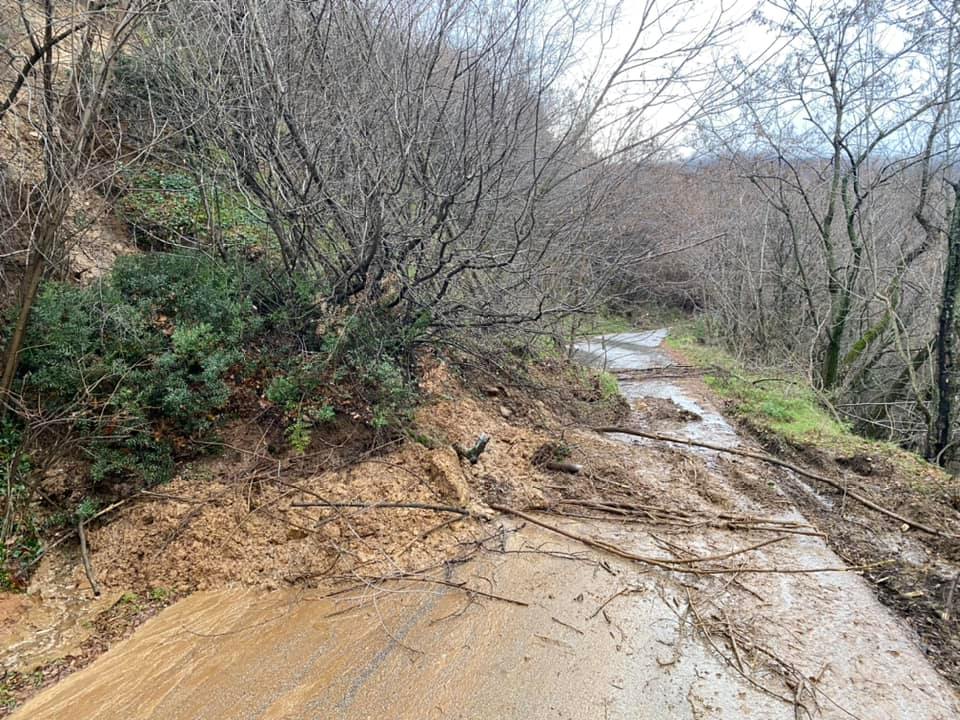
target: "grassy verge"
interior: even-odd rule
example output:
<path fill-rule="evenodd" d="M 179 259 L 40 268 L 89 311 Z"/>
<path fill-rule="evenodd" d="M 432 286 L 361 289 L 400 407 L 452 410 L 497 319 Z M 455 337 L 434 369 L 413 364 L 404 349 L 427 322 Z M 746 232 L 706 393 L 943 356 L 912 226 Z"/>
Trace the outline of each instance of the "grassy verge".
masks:
<path fill-rule="evenodd" d="M 692 363 L 701 367 L 715 369 L 704 376 L 705 383 L 726 402 L 728 412 L 763 438 L 782 441 L 795 447 L 816 449 L 837 456 L 862 455 L 883 458 L 891 462 L 906 476 L 921 478 L 942 472 L 918 456 L 891 443 L 869 439 L 858 435 L 835 416 L 801 374 L 785 368 L 748 368 L 742 362 L 710 339 L 702 323 L 694 320 L 674 325 L 666 345 L 681 354 Z"/>

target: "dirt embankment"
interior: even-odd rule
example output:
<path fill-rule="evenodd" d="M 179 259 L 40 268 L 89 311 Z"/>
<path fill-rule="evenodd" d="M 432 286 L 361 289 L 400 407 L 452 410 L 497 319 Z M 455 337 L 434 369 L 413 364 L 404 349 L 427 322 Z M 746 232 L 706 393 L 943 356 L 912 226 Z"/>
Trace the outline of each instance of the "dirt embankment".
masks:
<path fill-rule="evenodd" d="M 235 422 L 225 428 L 218 455 L 186 465 L 171 482 L 128 498 L 86 528 L 90 562 L 102 596 L 94 598 L 80 559 L 76 537 L 68 537 L 45 556 L 26 595 L 0 598 L 6 676 L 0 703 L 9 706 L 84 665 L 165 605 L 192 592 L 240 585 L 265 589 L 332 586 L 403 575 L 465 560 L 488 533 L 489 504 L 540 505 L 551 487 L 622 475 L 622 465 L 597 445 L 604 441 L 589 433 L 564 430 L 618 417 L 625 410 L 620 398 L 604 398 L 598 383 L 565 363 L 549 361 L 520 384 L 489 376 L 466 378 L 441 361 L 427 359 L 420 383 L 424 400 L 406 437 L 382 441 L 367 427 L 345 418 L 315 429 L 308 453 L 276 452 L 276 429 L 253 422 Z M 471 447 L 482 434 L 491 439 L 474 465 L 458 456 L 455 446 Z M 584 469 L 578 476 L 545 469 L 550 460 L 574 462 Z"/>

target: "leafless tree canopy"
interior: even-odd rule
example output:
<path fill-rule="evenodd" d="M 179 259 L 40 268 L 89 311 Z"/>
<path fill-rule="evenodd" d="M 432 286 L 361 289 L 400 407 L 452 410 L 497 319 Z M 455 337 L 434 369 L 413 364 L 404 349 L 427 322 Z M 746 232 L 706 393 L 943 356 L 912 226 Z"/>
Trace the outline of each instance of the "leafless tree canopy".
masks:
<path fill-rule="evenodd" d="M 730 106 L 700 123 L 700 145 L 706 159 L 683 173 L 694 187 L 684 206 L 697 212 L 697 224 L 721 235 L 689 260 L 706 265 L 700 292 L 716 330 L 748 354 L 795 358 L 849 419 L 865 431 L 915 445 L 934 459 L 952 451 L 955 418 L 954 309 L 957 287 L 957 81 L 957 4 L 947 2 L 905 3 L 850 2 L 818 5 L 777 1 L 764 3 L 757 21 L 780 40 L 783 49 L 744 77 L 742 61 L 729 64 L 720 73 L 732 93 Z"/>
<path fill-rule="evenodd" d="M 371 310 L 423 335 L 511 326 L 541 332 L 563 316 L 654 300 L 703 311 L 718 334 L 744 353 L 793 362 L 859 428 L 909 444 L 942 461 L 952 455 L 956 430 L 955 305 L 960 279 L 960 213 L 957 209 L 958 5 L 952 0 L 840 0 L 830 3 L 765 0 L 749 21 L 695 0 L 631 3 L 529 0 L 192 0 L 188 2 L 75 3 L 19 0 L 5 26 L 0 120 L 7 129 L 26 123 L 39 138 L 42 174 L 5 170 L 6 277 L 18 279 L 22 310 L 6 354 L 5 391 L 16 371 L 19 341 L 40 281 L 62 267 L 70 245 L 85 242 L 73 218 L 79 188 L 108 197 L 117 170 L 145 159 L 182 167 L 196 179 L 208 220 L 206 233 L 179 239 L 201 251 L 266 264 L 279 292 L 307 289 L 316 322 Z M 265 230 L 255 248 L 222 234 L 217 209 L 222 189 L 238 195 Z M 747 56 L 736 44 L 748 32 L 770 39 L 767 47 Z"/>
<path fill-rule="evenodd" d="M 172 5 L 155 21 L 157 41 L 149 82 L 158 89 L 147 114 L 173 124 L 208 160 L 213 171 L 232 178 L 271 227 L 286 272 L 307 274 L 316 283 L 317 302 L 333 308 L 361 302 L 379 304 L 406 318 L 427 317 L 434 328 L 525 323 L 587 307 L 626 248 L 609 242 L 599 211 L 624 173 L 623 159 L 656 150 L 658 137 L 677 130 L 672 124 L 643 132 L 643 122 L 659 105 L 660 94 L 681 95 L 682 62 L 713 42 L 714 27 L 678 42 L 663 20 L 679 19 L 686 3 L 650 4 L 629 47 L 605 46 L 617 9 L 574 4 L 406 0 L 371 2 L 207 0 Z M 655 79 L 636 77 L 638 63 L 676 58 L 671 72 Z M 584 64 L 583 43 L 593 37 L 606 71 Z M 598 140 L 616 118 L 617 135 Z M 630 97 L 645 99 L 644 105 L 623 106 Z"/>

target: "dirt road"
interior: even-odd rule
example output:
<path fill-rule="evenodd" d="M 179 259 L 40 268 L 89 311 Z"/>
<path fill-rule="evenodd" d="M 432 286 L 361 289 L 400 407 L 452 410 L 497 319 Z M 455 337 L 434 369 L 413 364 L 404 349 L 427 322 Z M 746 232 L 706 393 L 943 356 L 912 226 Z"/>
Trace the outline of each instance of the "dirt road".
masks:
<path fill-rule="evenodd" d="M 78 718 L 236 719 L 243 718 L 834 718 L 944 720 L 960 717 L 960 706 L 953 688 L 931 668 L 909 630 L 877 602 L 867 584 L 854 572 L 842 572 L 843 563 L 814 532 L 790 535 L 745 554 L 739 572 L 710 576 L 669 572 L 601 554 L 551 532 L 513 520 L 492 521 L 481 558 L 428 582 L 408 581 L 352 589 L 330 598 L 313 591 L 260 593 L 242 589 L 196 594 L 169 608 L 87 668 L 35 697 L 12 716 L 17 719 Z M 660 531 L 635 524 L 553 518 L 550 522 L 649 556 L 663 556 L 665 546 L 714 557 L 778 537 L 768 532 L 746 534 L 715 526 L 687 528 L 665 540 Z M 678 408 L 669 431 L 718 443 L 742 442 L 693 380 L 623 380 L 622 391 L 634 403 L 668 401 Z M 642 369 L 670 362 L 659 348 L 664 332 L 609 337 L 581 348 L 584 358 L 611 368 Z M 732 511 L 760 513 L 800 525 L 805 521 L 770 481 L 771 503 L 733 484 L 713 490 Z M 729 467 L 708 452 L 697 456 L 714 473 L 709 478 L 667 477 L 663 486 L 721 482 Z M 451 585 L 459 583 L 480 592 L 469 594 Z"/>

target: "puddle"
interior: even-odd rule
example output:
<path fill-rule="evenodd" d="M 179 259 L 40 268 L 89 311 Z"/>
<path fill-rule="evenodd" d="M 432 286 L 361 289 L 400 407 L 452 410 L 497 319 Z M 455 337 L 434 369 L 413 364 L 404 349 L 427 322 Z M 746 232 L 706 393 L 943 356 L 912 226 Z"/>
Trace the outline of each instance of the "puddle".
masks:
<path fill-rule="evenodd" d="M 719 412 L 694 398 L 676 382 L 669 380 L 622 377 L 618 379 L 621 392 L 633 406 L 636 399 L 653 398 L 670 400 L 680 408 L 695 415 L 700 419 L 669 427 L 669 434 L 728 447 L 734 447 L 740 444 L 736 431 Z M 669 367 L 675 363 L 661 347 L 669 332 L 667 328 L 648 332 L 616 334 L 586 339 L 575 346 L 575 357 L 585 364 L 610 371 L 627 370 L 649 370 Z M 648 441 L 624 435 L 613 436 L 625 442 L 642 444 Z M 693 451 L 711 458 L 717 456 L 715 451 L 695 447 Z M 649 427 L 652 432 L 661 431 L 665 428 Z"/>

